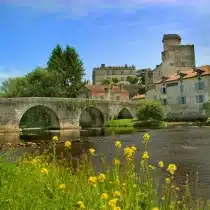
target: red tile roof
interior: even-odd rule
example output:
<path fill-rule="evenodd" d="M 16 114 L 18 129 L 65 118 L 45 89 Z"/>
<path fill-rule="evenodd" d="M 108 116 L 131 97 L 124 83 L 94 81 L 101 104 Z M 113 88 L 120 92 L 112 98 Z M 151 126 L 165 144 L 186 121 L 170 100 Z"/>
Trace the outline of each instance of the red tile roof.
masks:
<path fill-rule="evenodd" d="M 90 91 L 94 92 L 103 93 L 108 92 L 109 86 L 110 85 L 86 85 L 86 89 L 87 87 Z M 117 93 L 127 93 L 128 95 L 128 91 L 123 89 L 121 90 L 120 86 L 112 86 L 112 92 Z"/>
<path fill-rule="evenodd" d="M 140 94 L 136 95 L 132 98 L 131 99 L 131 100 L 140 99 L 144 99 L 145 98 L 145 94 L 139 95 Z"/>
<path fill-rule="evenodd" d="M 192 68 L 179 72 L 184 74 L 183 79 L 187 79 L 192 78 L 197 76 L 197 72 Z M 201 76 L 210 75 L 210 65 L 204 65 L 206 66 L 202 66 L 195 69 L 199 70 L 199 69 L 203 70 L 203 73 L 202 71 Z M 176 81 L 180 79 L 180 75 L 177 73 L 167 76 L 169 78 L 165 80 L 165 82 L 169 82 Z M 161 80 L 160 80 L 155 83 L 157 84 L 162 82 L 162 80 Z"/>

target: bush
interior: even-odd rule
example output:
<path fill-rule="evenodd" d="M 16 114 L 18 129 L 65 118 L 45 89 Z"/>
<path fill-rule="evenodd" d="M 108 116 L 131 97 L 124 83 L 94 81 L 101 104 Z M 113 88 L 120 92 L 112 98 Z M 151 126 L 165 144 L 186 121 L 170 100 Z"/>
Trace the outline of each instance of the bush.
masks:
<path fill-rule="evenodd" d="M 141 101 L 138 106 L 137 109 L 137 116 L 138 120 L 145 121 L 159 121 L 163 119 L 164 119 L 165 116 L 163 107 L 159 102 L 153 101 Z"/>
<path fill-rule="evenodd" d="M 133 127 L 134 121 L 133 119 L 120 119 L 116 120 L 112 120 L 108 121 L 105 123 L 105 127 Z"/>

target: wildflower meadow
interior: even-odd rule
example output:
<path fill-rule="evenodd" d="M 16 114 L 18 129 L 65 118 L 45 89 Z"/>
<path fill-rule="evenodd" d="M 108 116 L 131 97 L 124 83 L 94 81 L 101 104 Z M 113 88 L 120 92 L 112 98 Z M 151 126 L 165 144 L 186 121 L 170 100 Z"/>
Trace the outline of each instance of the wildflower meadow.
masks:
<path fill-rule="evenodd" d="M 158 170 L 166 170 L 167 174 L 160 190 L 155 179 L 151 174 L 151 170 L 157 169 L 149 163 L 150 158 L 149 151 L 147 151 L 147 146 L 150 140 L 150 135 L 145 133 L 142 139 L 142 143 L 144 147 L 144 151 L 141 155 L 139 164 L 134 164 L 134 158 L 137 154 L 137 148 L 133 145 L 126 147 L 119 141 L 113 142 L 113 145 L 116 149 L 116 155 L 109 167 L 104 161 L 104 168 L 100 173 L 96 173 L 90 159 L 98 152 L 93 148 L 89 148 L 89 154 L 85 154 L 83 158 L 78 163 L 76 169 L 69 159 L 62 159 L 62 165 L 56 158 L 56 143 L 59 137 L 53 137 L 52 142 L 54 148 L 52 156 L 44 154 L 42 155 L 32 155 L 24 156 L 14 163 L 10 163 L 1 157 L 0 166 L 0 209 L 23 210 L 51 210 L 75 210 L 79 209 L 96 210 L 179 210 L 193 210 L 210 209 L 210 203 L 201 201 L 198 199 L 193 199 L 190 194 L 186 183 L 186 193 L 180 196 L 179 187 L 175 186 L 174 177 L 178 169 L 174 162 L 165 166 L 163 160 L 158 160 Z M 71 156 L 72 141 L 65 141 L 65 156 Z M 123 151 L 123 162 L 119 153 Z M 136 168 L 140 169 L 137 174 Z"/>

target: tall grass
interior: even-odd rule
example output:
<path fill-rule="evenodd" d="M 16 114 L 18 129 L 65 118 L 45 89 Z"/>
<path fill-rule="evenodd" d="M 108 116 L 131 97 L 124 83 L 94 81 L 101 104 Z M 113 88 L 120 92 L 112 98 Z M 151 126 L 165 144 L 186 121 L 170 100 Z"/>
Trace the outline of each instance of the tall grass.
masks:
<path fill-rule="evenodd" d="M 136 147 L 132 146 L 124 148 L 120 141 L 115 142 L 116 152 L 116 156 L 112 166 L 108 166 L 103 158 L 101 158 L 103 167 L 100 173 L 96 173 L 94 167 L 91 162 L 91 158 L 98 153 L 93 148 L 89 150 L 89 154 L 84 155 L 82 159 L 78 161 L 77 166 L 73 165 L 73 161 L 68 161 L 71 157 L 70 153 L 71 147 L 71 142 L 67 141 L 65 144 L 65 155 L 61 163 L 56 159 L 55 146 L 53 142 L 54 151 L 53 155 L 29 156 L 23 157 L 15 163 L 9 163 L 2 159 L 0 162 L 0 209 L 5 210 L 9 209 L 14 210 L 43 210 L 47 209 L 58 210 L 75 210 L 79 209 L 98 210 L 102 209 L 113 210 L 159 210 L 157 209 L 166 210 L 185 210 L 194 209 L 198 210 L 205 209 L 210 209 L 210 205 L 202 203 L 198 200 L 193 200 L 190 195 L 188 186 L 186 181 L 186 192 L 184 197 L 179 197 L 179 189 L 173 181 L 173 177 L 177 170 L 176 165 L 172 164 L 165 167 L 162 161 L 158 163 L 160 170 L 167 170 L 169 174 L 165 178 L 165 183 L 161 185 L 161 189 L 150 172 L 156 170 L 155 167 L 149 164 L 149 154 L 147 151 L 147 145 L 151 136 L 145 134 L 143 138 L 143 143 L 145 150 L 138 165 L 134 164 L 134 158 L 136 154 Z M 123 150 L 124 154 L 123 159 L 120 159 L 120 151 Z M 54 143 L 58 138 L 53 138 Z M 140 169 L 138 174 L 136 168 Z"/>

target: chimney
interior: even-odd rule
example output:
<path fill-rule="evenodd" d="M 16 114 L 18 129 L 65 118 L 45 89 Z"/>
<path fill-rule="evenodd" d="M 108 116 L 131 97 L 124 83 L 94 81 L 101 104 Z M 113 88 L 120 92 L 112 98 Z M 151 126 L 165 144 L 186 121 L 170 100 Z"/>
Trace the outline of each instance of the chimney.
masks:
<path fill-rule="evenodd" d="M 101 64 L 101 68 L 104 68 L 105 66 L 105 64 Z"/>

